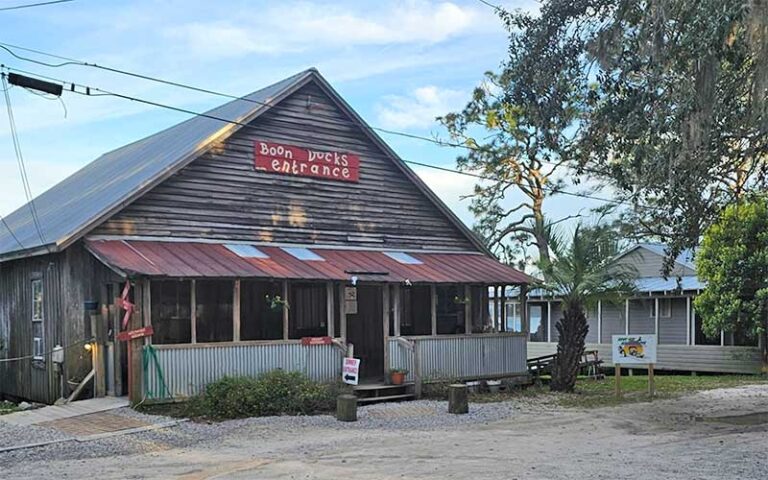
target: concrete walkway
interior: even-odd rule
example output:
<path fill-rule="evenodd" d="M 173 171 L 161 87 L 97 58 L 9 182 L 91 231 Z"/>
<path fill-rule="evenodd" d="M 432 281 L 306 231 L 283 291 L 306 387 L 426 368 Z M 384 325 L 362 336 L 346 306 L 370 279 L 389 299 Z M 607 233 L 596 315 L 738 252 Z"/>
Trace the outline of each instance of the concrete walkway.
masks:
<path fill-rule="evenodd" d="M 73 402 L 68 404 L 62 405 L 47 406 L 42 408 L 23 411 L 0 416 L 0 421 L 19 426 L 32 425 L 84 415 L 116 409 L 128 406 L 129 404 L 127 397 L 101 397 Z"/>

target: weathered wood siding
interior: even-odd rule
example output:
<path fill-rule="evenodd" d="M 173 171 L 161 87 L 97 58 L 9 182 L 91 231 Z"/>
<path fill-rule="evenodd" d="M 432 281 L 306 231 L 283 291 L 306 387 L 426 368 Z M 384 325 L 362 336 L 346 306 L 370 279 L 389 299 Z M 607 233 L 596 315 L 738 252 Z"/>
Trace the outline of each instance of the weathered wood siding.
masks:
<path fill-rule="evenodd" d="M 316 84 L 310 83 L 253 122 L 251 128 L 243 128 L 216 148 L 196 160 L 94 230 L 92 234 L 198 238 L 284 243 L 339 245 L 379 248 L 475 250 L 470 241 L 406 176 Z M 263 140 L 323 150 L 348 151 L 361 156 L 360 182 L 352 183 L 257 172 L 254 168 L 254 140 Z"/>
<path fill-rule="evenodd" d="M 759 349 L 754 347 L 714 346 L 658 345 L 657 354 L 658 363 L 654 366 L 657 370 L 680 371 L 695 371 L 699 372 L 756 374 L 760 372 L 760 356 Z M 552 354 L 556 352 L 557 343 L 528 342 L 528 358 Z M 586 344 L 587 350 L 597 350 L 606 367 L 613 366 L 610 344 Z"/>
<path fill-rule="evenodd" d="M 32 301 L 32 280 L 38 278 L 43 279 L 43 333 L 46 352 L 62 340 L 62 332 L 60 319 L 63 315 L 61 297 L 51 293 L 61 290 L 62 264 L 61 255 L 45 255 L 37 257 L 5 263 L 0 266 L 0 332 L 0 358 L 7 359 L 32 356 L 33 352 Z M 44 360 L 34 360 L 30 358 L 9 362 L 0 363 L 0 393 L 29 400 L 48 403 L 52 402 L 58 395 L 58 380 L 52 368 L 50 355 L 45 355 Z"/>
<path fill-rule="evenodd" d="M 81 345 L 90 327 L 86 325 L 84 306 L 86 300 L 104 301 L 99 298 L 101 283 L 116 276 L 84 250 L 81 244 L 76 244 L 62 253 L 41 256 L 7 262 L 0 265 L 0 358 L 13 358 L 31 356 L 33 351 L 31 282 L 33 278 L 43 278 L 43 328 L 46 353 L 58 345 L 65 347 L 64 376 L 68 379 L 80 379 L 90 368 L 90 358 Z M 46 354 L 44 360 L 27 359 L 0 364 L 0 393 L 12 396 L 44 403 L 53 403 L 61 394 L 61 380 L 51 360 L 51 354 Z"/>

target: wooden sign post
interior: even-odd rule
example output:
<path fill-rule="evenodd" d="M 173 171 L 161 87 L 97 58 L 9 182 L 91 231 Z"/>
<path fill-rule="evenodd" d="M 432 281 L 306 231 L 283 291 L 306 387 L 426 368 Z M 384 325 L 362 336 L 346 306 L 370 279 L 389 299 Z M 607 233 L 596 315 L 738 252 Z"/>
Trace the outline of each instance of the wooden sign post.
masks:
<path fill-rule="evenodd" d="M 621 398 L 621 366 L 632 368 L 633 366 L 644 367 L 648 369 L 648 393 L 651 400 L 655 393 L 654 366 L 657 360 L 656 355 L 657 338 L 655 334 L 634 334 L 630 335 L 612 335 L 612 359 L 615 366 L 615 394 L 617 398 Z"/>
<path fill-rule="evenodd" d="M 655 392 L 654 364 L 652 363 L 648 365 L 648 393 L 650 398 L 653 399 Z"/>
<path fill-rule="evenodd" d="M 117 340 L 128 342 L 127 355 L 128 353 L 128 394 L 131 404 L 134 405 L 141 402 L 141 379 L 143 378 L 141 374 L 141 340 L 145 337 L 153 335 L 153 328 L 150 324 L 149 326 L 128 331 L 119 332 L 117 336 Z"/>

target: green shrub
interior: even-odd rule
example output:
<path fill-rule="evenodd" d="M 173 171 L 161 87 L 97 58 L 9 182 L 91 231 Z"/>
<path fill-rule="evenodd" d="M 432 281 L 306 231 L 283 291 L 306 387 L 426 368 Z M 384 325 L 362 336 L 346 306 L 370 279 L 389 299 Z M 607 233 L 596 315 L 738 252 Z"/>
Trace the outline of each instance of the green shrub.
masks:
<path fill-rule="evenodd" d="M 225 377 L 208 385 L 203 395 L 191 399 L 188 406 L 189 415 L 219 419 L 241 418 L 257 416 L 288 415 L 307 415 L 334 410 L 336 397 L 341 391 L 342 387 L 315 382 L 298 372 L 287 372 L 280 369 L 255 377 Z"/>

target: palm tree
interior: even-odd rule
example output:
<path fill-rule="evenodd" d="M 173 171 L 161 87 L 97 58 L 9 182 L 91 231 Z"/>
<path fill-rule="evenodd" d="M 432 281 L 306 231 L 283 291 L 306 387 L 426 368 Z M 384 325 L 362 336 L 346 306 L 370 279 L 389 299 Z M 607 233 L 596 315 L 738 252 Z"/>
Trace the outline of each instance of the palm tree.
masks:
<path fill-rule="evenodd" d="M 599 300 L 615 301 L 633 292 L 636 273 L 635 268 L 612 264 L 612 260 L 619 252 L 619 237 L 615 230 L 608 226 L 586 227 L 579 225 L 567 245 L 555 237 L 550 240 L 552 258 L 539 264 L 544 280 L 542 288 L 553 295 L 560 297 L 562 301 L 562 317 L 557 322 L 555 327 L 559 335 L 556 358 L 552 371 L 551 390 L 570 392 L 574 390 L 580 362 L 585 350 L 585 339 L 589 329 L 585 311 Z"/>

